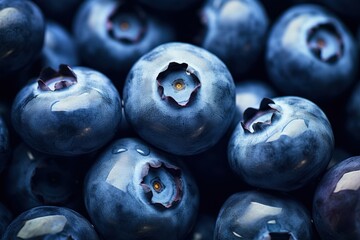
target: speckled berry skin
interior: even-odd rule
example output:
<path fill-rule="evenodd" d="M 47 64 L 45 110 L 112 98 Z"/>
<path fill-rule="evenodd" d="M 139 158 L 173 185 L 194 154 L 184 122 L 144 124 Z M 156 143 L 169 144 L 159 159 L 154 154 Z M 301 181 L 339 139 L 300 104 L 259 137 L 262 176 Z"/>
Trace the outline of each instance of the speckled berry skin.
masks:
<path fill-rule="evenodd" d="M 196 220 L 199 203 L 199 193 L 196 183 L 189 172 L 178 158 L 164 153 L 137 138 L 123 138 L 114 141 L 104 150 L 88 173 L 85 182 L 85 202 L 86 208 L 95 227 L 104 239 L 123 240 L 148 239 L 157 240 L 167 239 L 172 240 L 183 239 L 190 231 Z"/>
<path fill-rule="evenodd" d="M 52 206 L 40 206 L 28 210 L 15 217 L 6 229 L 3 239 L 55 239 L 90 240 L 100 240 L 100 239 L 93 226 L 86 218 L 77 212 L 69 208 Z"/>
<path fill-rule="evenodd" d="M 269 34 L 265 56 L 266 66 L 269 78 L 276 87 L 285 95 L 295 95 L 307 98 L 316 102 L 326 102 L 337 97 L 349 88 L 356 78 L 358 70 L 358 48 L 354 37 L 347 27 L 340 19 L 325 8 L 314 4 L 298 4 L 286 10 L 273 25 Z"/>
<path fill-rule="evenodd" d="M 157 15 L 150 12 L 145 9 L 136 1 L 112 0 L 94 0 L 83 2 L 75 16 L 73 27 L 73 34 L 79 50 L 80 59 L 89 66 L 100 71 L 113 79 L 122 86 L 127 73 L 133 64 L 143 55 L 158 45 L 175 39 L 175 33 L 171 25 L 164 21 L 161 21 Z"/>
<path fill-rule="evenodd" d="M 76 66 L 71 69 L 69 66 L 61 65 L 59 71 L 48 69 L 40 75 L 38 81 L 32 81 L 20 90 L 13 102 L 11 113 L 11 120 L 14 128 L 23 140 L 27 144 L 38 151 L 54 155 L 69 156 L 73 156 L 92 152 L 97 150 L 106 144 L 115 134 L 120 124 L 122 115 L 121 110 L 121 100 L 118 92 L 110 80 L 103 74 L 95 70 L 85 67 Z"/>
<path fill-rule="evenodd" d="M 205 30 L 204 37 L 200 45 L 216 55 L 224 61 L 234 76 L 239 76 L 245 73 L 257 65 L 256 62 L 265 46 L 269 23 L 267 14 L 260 1 L 254 0 L 208 0 L 201 10 L 201 18 Z"/>
<path fill-rule="evenodd" d="M 316 178 L 325 170 L 332 156 L 334 145 L 334 137 L 330 123 L 322 110 L 312 102 L 304 98 L 289 96 L 284 96 L 271 99 L 265 98 L 261 103 L 259 109 L 249 108 L 244 112 L 244 120 L 238 124 L 231 137 L 228 147 L 228 158 L 230 166 L 244 181 L 254 186 L 269 189 L 285 191 L 290 191 L 303 187 Z"/>
<path fill-rule="evenodd" d="M 319 183 L 315 192 L 313 202 L 313 217 L 316 228 L 321 238 L 325 240 L 352 239 L 360 239 L 360 231 L 359 227 L 360 223 L 359 217 L 360 201 L 360 191 L 359 187 L 360 171 L 360 156 L 354 156 L 343 160 L 328 170 Z"/>
<path fill-rule="evenodd" d="M 45 19 L 41 10 L 33 1 L 25 0 L 4 0 L 0 2 L 0 20 L 1 24 L 0 33 L 0 68 L 1 78 L 5 74 L 14 73 L 30 64 L 39 56 L 44 43 L 45 27 Z"/>
<path fill-rule="evenodd" d="M 165 151 L 179 155 L 193 155 L 204 151 L 215 145 L 226 132 L 231 122 L 236 109 L 235 100 L 235 86 L 232 76 L 223 62 L 213 54 L 202 48 L 186 43 L 174 42 L 161 45 L 146 54 L 134 64 L 126 80 L 123 93 L 125 115 L 128 122 L 144 140 Z"/>

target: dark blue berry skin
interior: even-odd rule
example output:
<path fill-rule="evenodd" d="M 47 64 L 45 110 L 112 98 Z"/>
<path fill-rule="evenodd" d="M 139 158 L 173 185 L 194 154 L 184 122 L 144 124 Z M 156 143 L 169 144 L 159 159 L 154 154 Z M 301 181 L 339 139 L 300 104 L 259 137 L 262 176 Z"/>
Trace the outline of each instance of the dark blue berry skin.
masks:
<path fill-rule="evenodd" d="M 148 142 L 165 151 L 179 155 L 193 155 L 204 151 L 215 145 L 226 132 L 232 120 L 235 110 L 235 86 L 232 76 L 224 63 L 214 55 L 202 48 L 186 43 L 174 42 L 161 45 L 146 54 L 134 64 L 126 80 L 123 93 L 125 115 L 128 122 L 140 136 Z"/>
<path fill-rule="evenodd" d="M 317 187 L 313 201 L 313 215 L 315 226 L 320 235 L 321 239 L 332 240 L 344 239 L 348 240 L 353 239 L 360 239 L 360 231 L 359 227 L 360 221 L 359 217 L 360 199 L 359 179 L 360 179 L 360 156 L 353 156 L 342 161 L 335 165 L 326 172 Z"/>
<path fill-rule="evenodd" d="M 7 124 L 5 121 L 5 120 L 1 114 L 0 117 L 0 173 L 4 170 L 6 166 L 11 155 L 10 144 L 10 136 Z"/>
<path fill-rule="evenodd" d="M 262 239 L 312 239 L 312 227 L 310 214 L 304 206 L 296 200 L 285 195 L 276 195 L 278 194 L 259 191 L 243 191 L 232 195 L 226 200 L 219 213 L 216 222 L 213 240 Z"/>
<path fill-rule="evenodd" d="M 183 239 L 190 231 L 196 219 L 199 202 L 197 185 L 185 167 L 174 157 L 161 152 L 139 139 L 133 138 L 123 138 L 115 141 L 102 153 L 97 161 L 90 170 L 85 181 L 85 205 L 95 227 L 104 239 L 122 240 L 145 239 L 159 240 L 164 239 Z"/>
<path fill-rule="evenodd" d="M 164 21 L 160 21 L 157 17 L 149 13 L 139 5 L 133 1 L 115 0 L 91 0 L 83 3 L 77 13 L 74 21 L 73 30 L 74 36 L 78 46 L 80 58 L 86 65 L 96 69 L 111 77 L 116 82 L 120 82 L 119 85 L 123 84 L 124 78 L 135 61 L 153 48 L 162 43 L 174 40 L 175 36 L 172 27 Z"/>
<path fill-rule="evenodd" d="M 4 0 L 0 2 L 0 20 L 1 24 L 0 35 L 1 35 L 0 42 L 0 71 L 1 75 L 13 73 L 23 68 L 27 65 L 33 62 L 40 53 L 44 42 L 45 26 L 45 20 L 41 11 L 33 2 L 26 0 Z"/>
<path fill-rule="evenodd" d="M 52 239 L 61 240 L 100 240 L 100 239 L 93 226 L 85 217 L 73 210 L 64 207 L 46 206 L 39 206 L 24 212 L 17 216 L 10 224 L 7 228 L 2 239 L 22 240 L 20 239 L 39 240 L 48 240 Z"/>
<path fill-rule="evenodd" d="M 14 213 L 20 213 L 34 207 L 44 205 L 63 206 L 74 209 L 79 212 L 84 212 L 83 197 L 82 191 L 83 185 L 83 179 L 91 164 L 90 157 L 56 157 L 39 152 L 32 149 L 24 144 L 20 144 L 14 149 L 12 158 L 4 175 L 4 192 L 9 206 Z"/>
<path fill-rule="evenodd" d="M 76 66 L 72 68 L 66 65 L 60 65 L 58 72 L 51 68 L 46 68 L 40 75 L 37 81 L 32 81 L 19 92 L 14 100 L 11 115 L 13 126 L 24 142 L 38 151 L 54 155 L 69 156 L 79 155 L 93 152 L 99 149 L 112 139 L 119 127 L 122 115 L 121 110 L 121 101 L 119 93 L 111 81 L 103 74 L 95 70 L 86 67 Z"/>
<path fill-rule="evenodd" d="M 341 20 L 324 8 L 317 5 L 305 4 L 300 4 L 287 9 L 275 23 L 269 34 L 265 59 L 268 74 L 270 79 L 277 88 L 285 95 L 295 95 L 304 97 L 316 102 L 326 102 L 336 98 L 349 88 L 356 78 L 358 70 L 358 48 L 352 34 L 341 21 Z"/>
<path fill-rule="evenodd" d="M 249 108 L 244 112 L 244 121 L 239 123 L 233 133 L 228 146 L 228 158 L 231 168 L 246 182 L 253 186 L 269 189 L 284 191 L 290 191 L 303 187 L 318 177 L 326 168 L 331 158 L 334 147 L 334 138 L 331 125 L 323 111 L 311 101 L 299 97 L 285 96 L 271 99 L 264 99 L 261 103 L 259 109 Z"/>
<path fill-rule="evenodd" d="M 202 9 L 200 14 L 202 23 L 205 29 L 204 37 L 199 45 L 217 55 L 227 65 L 233 76 L 238 76 L 247 72 L 254 64 L 259 57 L 265 46 L 269 21 L 266 13 L 261 3 L 256 0 L 223 0 L 219 1 L 215 0 L 208 0 Z"/>
<path fill-rule="evenodd" d="M 7 227 L 13 219 L 13 213 L 2 203 L 0 203 L 0 239 L 4 239 L 2 237 Z"/>

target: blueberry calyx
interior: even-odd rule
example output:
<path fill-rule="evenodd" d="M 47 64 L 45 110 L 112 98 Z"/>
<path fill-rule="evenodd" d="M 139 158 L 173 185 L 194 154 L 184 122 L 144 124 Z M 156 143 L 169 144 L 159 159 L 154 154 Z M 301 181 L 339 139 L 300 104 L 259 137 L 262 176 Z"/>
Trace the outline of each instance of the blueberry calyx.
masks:
<path fill-rule="evenodd" d="M 167 209 L 173 206 L 181 200 L 182 196 L 182 186 L 181 173 L 180 169 L 172 165 L 158 161 L 153 162 L 149 162 L 145 164 L 142 170 L 142 180 L 140 184 L 144 191 L 148 201 L 152 204 L 163 207 Z"/>
<path fill-rule="evenodd" d="M 200 88 L 201 84 L 195 70 L 190 67 L 187 63 L 182 63 L 170 62 L 166 69 L 159 73 L 157 77 L 158 91 L 162 99 L 169 100 L 169 102 L 175 103 L 178 106 L 185 107 L 191 102 L 199 88 Z"/>
<path fill-rule="evenodd" d="M 344 47 L 343 42 L 340 35 L 333 24 L 329 23 L 321 24 L 314 27 L 309 30 L 308 35 L 307 42 L 309 50 L 320 60 L 324 62 L 331 63 L 335 63 L 343 55 Z"/>
<path fill-rule="evenodd" d="M 112 13 L 108 19 L 106 26 L 109 35 L 113 38 L 122 43 L 127 44 L 135 43 L 140 41 L 144 35 L 146 31 L 146 16 L 144 12 L 139 8 L 132 4 L 128 3 L 124 3 L 119 5 Z"/>
<path fill-rule="evenodd" d="M 251 108 L 247 108 L 244 112 L 243 117 L 244 121 L 240 122 L 245 132 L 249 133 L 253 133 L 261 131 L 269 126 L 274 122 L 276 115 L 275 113 L 281 112 L 281 110 L 280 106 L 275 104 L 272 100 L 268 98 L 265 98 L 261 101 L 259 109 Z"/>
<path fill-rule="evenodd" d="M 77 83 L 77 77 L 76 75 L 68 65 L 62 64 L 61 64 L 58 71 L 54 70 L 53 68 L 49 67 L 44 68 L 41 72 L 38 81 L 38 89 L 45 91 L 55 91 L 70 87 L 71 86 Z"/>

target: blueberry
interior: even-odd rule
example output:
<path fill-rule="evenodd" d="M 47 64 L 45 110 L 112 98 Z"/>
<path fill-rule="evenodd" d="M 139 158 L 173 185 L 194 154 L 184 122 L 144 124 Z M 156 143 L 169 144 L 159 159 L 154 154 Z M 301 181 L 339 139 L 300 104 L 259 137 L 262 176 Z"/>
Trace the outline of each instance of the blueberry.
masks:
<path fill-rule="evenodd" d="M 146 54 L 134 64 L 126 80 L 123 93 L 125 116 L 129 123 L 143 139 L 161 149 L 174 154 L 183 155 L 193 155 L 204 151 L 215 145 L 226 132 L 232 120 L 235 110 L 235 87 L 232 76 L 223 62 L 205 49 L 186 43 L 174 42 L 161 45 Z"/>
<path fill-rule="evenodd" d="M 304 98 L 288 96 L 284 96 L 271 99 L 266 98 L 262 100 L 259 109 L 249 108 L 244 112 L 244 121 L 239 123 L 233 133 L 228 146 L 228 158 L 231 168 L 246 182 L 253 186 L 269 189 L 285 191 L 290 191 L 303 187 L 318 177 L 326 168 L 332 156 L 334 145 L 334 138 L 331 125 L 323 111 L 314 103 Z"/>
<path fill-rule="evenodd" d="M 250 68 L 255 66 L 254 64 L 259 57 L 265 45 L 269 23 L 267 15 L 260 1 L 254 0 L 208 0 L 201 10 L 201 19 L 205 29 L 200 46 L 208 50 L 218 56 L 227 65 L 233 76 L 237 76 L 246 73 Z"/>
<path fill-rule="evenodd" d="M 360 221 L 358 215 L 360 204 L 360 192 L 359 188 L 360 170 L 360 156 L 353 156 L 338 163 L 328 170 L 321 180 L 314 195 L 313 204 L 313 216 L 315 225 L 320 235 L 321 239 L 331 240 L 346 239 L 360 239 L 360 231 L 359 227 Z"/>
<path fill-rule="evenodd" d="M 0 42 L 0 73 L 1 75 L 13 73 L 25 67 L 29 64 L 33 62 L 40 53 L 44 42 L 45 26 L 45 19 L 40 9 L 32 1 L 24 0 L 4 0 L 0 2 L 0 20 L 1 24 L 0 35 L 1 35 Z"/>
<path fill-rule="evenodd" d="M 4 191 L 7 201 L 13 212 L 20 213 L 34 207 L 44 205 L 63 206 L 68 207 L 80 212 L 84 211 L 82 189 L 83 183 L 83 179 L 90 165 L 89 156 L 80 158 L 78 157 L 57 157 L 45 154 L 34 150 L 24 144 L 20 144 L 14 149 L 13 156 L 4 175 Z"/>
<path fill-rule="evenodd" d="M 162 43 L 174 40 L 175 36 L 171 26 L 165 22 L 160 20 L 155 16 L 133 1 L 115 0 L 96 0 L 94 1 L 85 1 L 81 6 L 76 15 L 73 26 L 73 33 L 79 49 L 79 54 L 81 59 L 86 65 L 96 69 L 109 76 L 121 85 L 123 84 L 123 80 L 134 62 L 144 54 L 156 46 Z"/>
<path fill-rule="evenodd" d="M 61 240 L 100 240 L 96 232 L 90 222 L 84 217 L 75 211 L 64 207 L 46 206 L 39 206 L 24 212 L 17 216 L 10 224 L 7 228 L 2 239 L 39 239 L 48 240 L 52 239 Z"/>
<path fill-rule="evenodd" d="M 301 4 L 287 9 L 276 22 L 275 22 L 268 38 L 266 54 L 266 64 L 269 77 L 272 82 L 280 91 L 286 95 L 295 95 L 304 97 L 317 102 L 325 102 L 336 98 L 349 88 L 356 78 L 358 66 L 358 49 L 356 43 L 352 34 L 342 22 L 340 19 L 325 9 L 317 5 Z"/>
<path fill-rule="evenodd" d="M 109 142 L 116 132 L 120 124 L 121 118 L 121 100 L 118 92 L 110 80 L 106 76 L 99 72 L 90 68 L 77 66 L 72 68 L 66 65 L 60 65 L 58 72 L 51 68 L 47 68 L 42 71 L 37 81 L 32 81 L 19 92 L 13 102 L 11 117 L 13 126 L 24 142 L 33 148 L 41 152 L 55 155 L 68 156 L 73 156 L 92 152 L 97 150 Z"/>
<path fill-rule="evenodd" d="M 312 239 L 312 228 L 310 214 L 304 206 L 296 200 L 285 195 L 278 194 L 259 191 L 243 191 L 232 194 L 225 202 L 219 212 L 216 222 L 213 240 L 250 239 Z"/>
<path fill-rule="evenodd" d="M 128 240 L 135 239 L 183 239 L 190 231 L 196 219 L 199 201 L 197 185 L 190 174 L 177 158 L 166 154 L 150 146 L 138 138 L 123 138 L 114 141 L 99 157 L 88 173 L 85 182 L 85 205 L 95 227 L 104 239 L 124 239 Z"/>

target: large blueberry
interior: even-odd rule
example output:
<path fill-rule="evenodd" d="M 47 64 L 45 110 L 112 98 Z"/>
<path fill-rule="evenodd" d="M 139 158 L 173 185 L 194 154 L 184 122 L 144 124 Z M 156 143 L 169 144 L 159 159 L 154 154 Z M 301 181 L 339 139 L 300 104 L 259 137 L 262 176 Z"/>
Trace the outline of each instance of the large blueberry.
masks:
<path fill-rule="evenodd" d="M 294 190 L 303 187 L 316 178 L 325 170 L 332 156 L 334 145 L 334 138 L 331 125 L 323 111 L 316 105 L 312 102 L 304 98 L 288 96 L 284 96 L 271 99 L 265 98 L 261 103 L 259 109 L 249 108 L 244 112 L 244 120 L 239 123 L 233 133 L 228 146 L 228 158 L 231 168 L 246 182 L 253 186 L 271 189 L 286 191 Z"/>
<path fill-rule="evenodd" d="M 0 73 L 1 75 L 15 72 L 33 62 L 40 53 L 44 42 L 45 24 L 45 20 L 41 11 L 32 1 L 24 0 L 4 0 L 0 2 L 0 21 L 1 25 L 0 30 Z"/>
<path fill-rule="evenodd" d="M 287 95 L 295 95 L 304 97 L 317 102 L 330 100 L 336 98 L 351 86 L 355 79 L 358 71 L 358 49 L 354 38 L 351 33 L 338 17 L 332 14 L 324 8 L 316 5 L 305 4 L 303 5 L 297 5 L 286 10 L 276 22 L 275 22 L 268 38 L 266 54 L 266 66 L 269 77 L 278 89 Z"/>
<path fill-rule="evenodd" d="M 10 224 L 7 228 L 2 239 L 14 239 L 48 240 L 52 239 L 61 240 L 100 240 L 100 239 L 90 222 L 85 217 L 70 209 L 62 207 L 48 206 L 39 206 L 26 211 L 17 216 Z"/>
<path fill-rule="evenodd" d="M 73 28 L 73 33 L 79 49 L 79 54 L 82 61 L 87 65 L 100 71 L 118 81 L 121 86 L 127 73 L 135 61 L 153 48 L 162 43 L 174 40 L 175 36 L 172 27 L 164 21 L 160 21 L 157 17 L 149 13 L 141 6 L 134 1 L 114 0 L 96 0 L 94 1 L 86 1 L 82 4 L 75 17 Z"/>
<path fill-rule="evenodd" d="M 7 170 L 4 174 L 4 191 L 6 199 L 13 212 L 17 214 L 34 207 L 43 205 L 62 206 L 68 207 L 76 210 L 80 212 L 84 211 L 82 188 L 83 184 L 83 179 L 91 163 L 89 156 L 81 158 L 77 157 L 56 157 L 36 151 L 24 144 L 20 144 L 14 149 L 12 158 L 8 165 Z"/>
<path fill-rule="evenodd" d="M 304 206 L 296 200 L 285 195 L 275 194 L 259 191 L 245 191 L 235 193 L 226 200 L 219 212 L 216 222 L 214 233 L 214 240 L 225 240 L 254 239 L 263 240 L 267 239 L 272 240 L 279 239 L 299 239 L 308 240 L 312 239 L 312 227 L 310 214 Z"/>
<path fill-rule="evenodd" d="M 56 155 L 71 156 L 88 153 L 97 150 L 106 144 L 115 134 L 120 124 L 122 115 L 121 110 L 121 100 L 118 92 L 112 83 L 106 76 L 99 72 L 89 68 L 77 66 L 72 68 L 66 65 L 60 65 L 58 72 L 51 68 L 47 68 L 42 71 L 37 81 L 30 81 L 17 95 L 13 102 L 11 116 L 13 126 L 17 132 L 26 143 L 38 151 Z"/>
<path fill-rule="evenodd" d="M 231 72 L 235 76 L 246 73 L 250 68 L 255 66 L 254 63 L 259 57 L 265 45 L 269 23 L 267 15 L 261 3 L 256 0 L 208 0 L 202 9 L 200 16 L 204 29 L 203 38 L 200 45 L 216 55 L 225 62 Z"/>
<path fill-rule="evenodd" d="M 315 225 L 321 238 L 325 240 L 352 239 L 360 239 L 360 221 L 359 217 L 360 201 L 360 156 L 353 156 L 338 163 L 328 170 L 319 183 L 314 196 L 313 203 L 313 216 Z"/>
<path fill-rule="evenodd" d="M 142 138 L 161 149 L 179 155 L 191 155 L 202 152 L 216 144 L 226 131 L 231 123 L 235 110 L 235 86 L 232 76 L 223 62 L 213 54 L 204 49 L 190 44 L 176 42 L 161 45 L 146 54 L 134 64 L 126 80 L 123 93 L 125 115 L 129 123 Z"/>
<path fill-rule="evenodd" d="M 185 167 L 176 158 L 159 151 L 140 140 L 135 138 L 123 138 L 115 141 L 104 151 L 88 173 L 85 182 L 85 204 L 91 219 L 99 233 L 106 239 L 119 240 L 148 239 L 156 240 L 169 239 L 183 239 L 190 231 L 196 219 L 199 202 L 197 185 Z"/>

